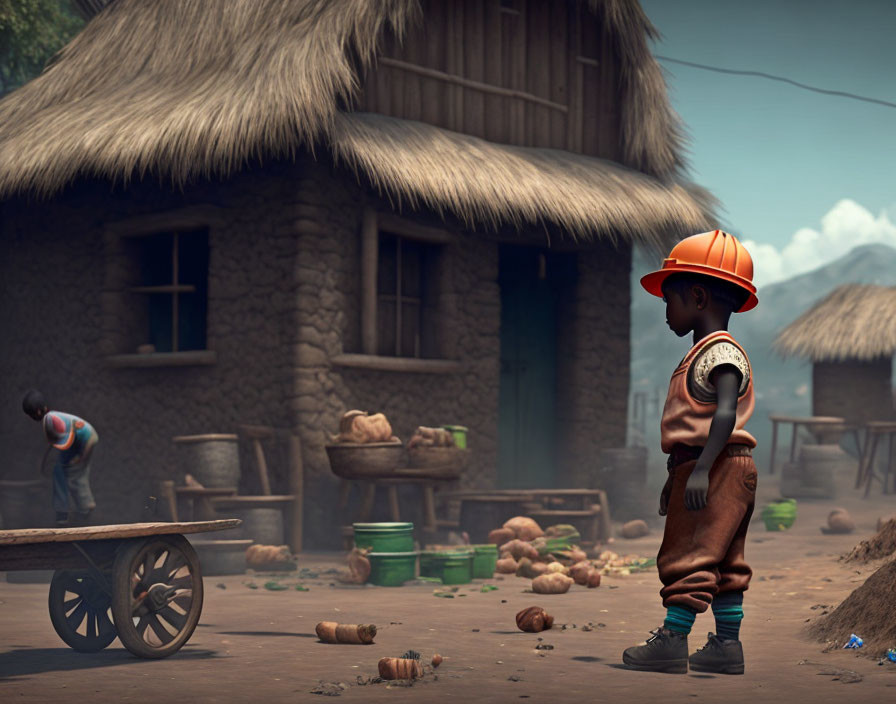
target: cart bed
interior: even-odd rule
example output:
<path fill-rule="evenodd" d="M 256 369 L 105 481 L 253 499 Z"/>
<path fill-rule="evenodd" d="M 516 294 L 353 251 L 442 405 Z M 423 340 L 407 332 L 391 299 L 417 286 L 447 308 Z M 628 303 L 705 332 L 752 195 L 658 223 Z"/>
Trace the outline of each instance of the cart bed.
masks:
<path fill-rule="evenodd" d="M 155 522 L 60 528 L 23 529 L 13 530 L 0 530 L 0 545 L 18 545 L 40 543 L 50 543 L 142 537 L 154 535 L 188 534 L 223 530 L 239 526 L 241 522 L 238 518 L 221 520 L 194 522 Z"/>

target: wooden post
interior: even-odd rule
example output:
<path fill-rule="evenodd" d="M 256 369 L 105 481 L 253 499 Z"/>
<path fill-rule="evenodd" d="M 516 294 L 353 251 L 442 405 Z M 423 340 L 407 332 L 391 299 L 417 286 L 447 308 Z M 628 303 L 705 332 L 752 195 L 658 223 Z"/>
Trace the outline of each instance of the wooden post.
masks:
<path fill-rule="evenodd" d="M 259 438 L 253 438 L 253 447 L 256 459 L 262 491 L 262 495 L 271 495 L 271 490 L 264 452 Z"/>
<path fill-rule="evenodd" d="M 400 512 L 400 508 L 398 498 L 398 487 L 394 484 L 389 484 L 387 490 L 391 516 L 391 520 L 396 523 L 401 521 Z"/>
<path fill-rule="evenodd" d="M 798 434 L 799 424 L 796 420 L 792 424 L 792 434 L 790 452 L 790 462 L 793 463 L 796 461 L 796 451 L 798 439 Z"/>
<path fill-rule="evenodd" d="M 290 479 L 289 490 L 293 497 L 293 506 L 291 526 L 291 549 L 294 554 L 302 553 L 303 547 L 303 507 L 304 491 L 302 449 L 298 430 L 293 429 L 289 434 Z"/>
<path fill-rule="evenodd" d="M 171 480 L 163 480 L 160 485 L 160 491 L 161 497 L 167 506 L 170 520 L 175 523 L 179 522 L 176 497 L 174 489 L 175 482 Z"/>
<path fill-rule="evenodd" d="M 372 207 L 366 207 L 363 214 L 361 256 L 361 299 L 362 350 L 364 354 L 373 355 L 377 352 L 377 279 L 378 255 L 378 229 L 376 212 Z"/>
<path fill-rule="evenodd" d="M 427 482 L 423 484 L 422 489 L 423 494 L 424 516 L 424 529 L 433 532 L 437 530 L 438 526 L 438 521 L 435 506 L 434 488 L 432 483 Z"/>
<path fill-rule="evenodd" d="M 267 466 L 263 448 L 261 440 L 275 437 L 275 433 L 274 429 L 266 426 L 246 425 L 241 425 L 240 429 L 252 442 L 262 491 L 262 495 L 270 496 L 272 494 Z"/>
<path fill-rule="evenodd" d="M 777 443 L 778 421 L 772 418 L 772 428 L 771 451 L 769 466 L 769 473 L 774 475 Z"/>

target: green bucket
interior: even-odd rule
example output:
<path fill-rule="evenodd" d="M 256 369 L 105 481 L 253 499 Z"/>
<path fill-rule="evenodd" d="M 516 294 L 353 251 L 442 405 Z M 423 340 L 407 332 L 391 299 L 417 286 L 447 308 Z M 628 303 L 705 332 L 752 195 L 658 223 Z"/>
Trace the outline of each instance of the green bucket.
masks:
<path fill-rule="evenodd" d="M 484 544 L 480 545 L 473 545 L 474 552 L 473 563 L 473 578 L 489 579 L 494 575 L 498 556 L 498 546 L 494 544 Z"/>
<path fill-rule="evenodd" d="M 413 536 L 413 523 L 353 523 L 354 537 L 356 547 L 369 550 L 374 553 L 401 553 L 414 551 Z"/>
<path fill-rule="evenodd" d="M 464 426 L 454 425 L 443 425 L 441 427 L 451 433 L 454 439 L 455 446 L 460 449 L 467 449 L 467 436 L 468 428 Z"/>
<path fill-rule="evenodd" d="M 781 531 L 790 528 L 794 523 L 796 516 L 796 501 L 793 499 L 782 499 L 784 500 L 772 502 L 765 506 L 762 512 L 762 518 L 768 531 Z"/>
<path fill-rule="evenodd" d="M 445 585 L 467 584 L 472 581 L 473 575 L 473 565 L 474 553 L 472 549 L 451 551 L 429 551 L 421 553 L 420 570 L 421 577 L 440 578 Z"/>
<path fill-rule="evenodd" d="M 406 582 L 414 579 L 417 555 L 413 550 L 409 552 L 379 553 L 374 552 L 367 554 L 371 567 L 368 582 L 378 586 L 401 586 Z"/>

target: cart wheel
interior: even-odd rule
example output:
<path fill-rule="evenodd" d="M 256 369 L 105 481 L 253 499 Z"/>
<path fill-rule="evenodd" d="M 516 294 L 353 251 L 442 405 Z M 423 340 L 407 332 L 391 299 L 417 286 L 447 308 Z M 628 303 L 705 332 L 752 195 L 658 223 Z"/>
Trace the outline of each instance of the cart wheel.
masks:
<path fill-rule="evenodd" d="M 55 631 L 66 644 L 77 651 L 84 652 L 96 652 L 105 648 L 115 639 L 117 632 L 110 616 L 111 598 L 87 571 L 56 570 L 51 581 L 48 601 L 50 618 Z"/>
<path fill-rule="evenodd" d="M 203 587 L 198 556 L 187 540 L 179 535 L 165 535 L 145 539 L 128 541 L 115 559 L 112 578 L 112 612 L 121 642 L 132 654 L 146 658 L 164 658 L 178 651 L 190 638 L 199 620 L 203 598 Z"/>

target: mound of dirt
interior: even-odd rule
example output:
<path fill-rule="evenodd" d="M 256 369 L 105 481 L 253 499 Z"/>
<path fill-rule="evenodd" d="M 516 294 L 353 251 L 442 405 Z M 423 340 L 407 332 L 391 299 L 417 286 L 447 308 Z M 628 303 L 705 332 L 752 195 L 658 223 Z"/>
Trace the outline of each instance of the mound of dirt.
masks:
<path fill-rule="evenodd" d="M 876 658 L 884 655 L 888 648 L 896 647 L 896 599 L 896 560 L 888 562 L 870 576 L 865 583 L 852 592 L 834 611 L 809 626 L 809 635 L 823 642 L 832 642 L 841 648 L 849 639 L 854 632 L 864 640 L 863 654 Z"/>
<path fill-rule="evenodd" d="M 896 519 L 892 519 L 883 524 L 877 535 L 870 539 L 863 541 L 841 559 L 846 562 L 868 562 L 886 557 L 896 552 Z"/>

